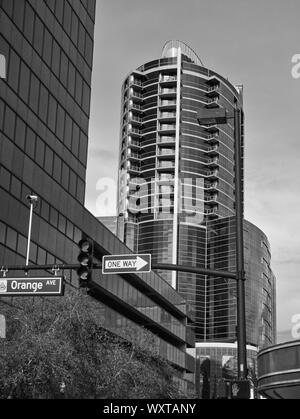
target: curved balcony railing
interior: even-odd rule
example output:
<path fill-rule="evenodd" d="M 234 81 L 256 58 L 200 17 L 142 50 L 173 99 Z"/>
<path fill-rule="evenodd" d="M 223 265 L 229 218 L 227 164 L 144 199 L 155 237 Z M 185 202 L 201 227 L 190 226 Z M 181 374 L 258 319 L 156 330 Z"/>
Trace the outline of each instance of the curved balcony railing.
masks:
<path fill-rule="evenodd" d="M 176 125 L 166 124 L 161 124 L 159 128 L 160 131 L 175 131 L 176 129 Z"/>
<path fill-rule="evenodd" d="M 175 76 L 168 76 L 164 75 L 166 76 L 162 76 L 160 81 L 163 82 L 172 82 L 177 81 L 177 77 Z"/>
<path fill-rule="evenodd" d="M 134 80 L 130 80 L 129 84 L 130 86 L 135 85 L 139 87 L 142 87 L 143 85 L 142 81 L 135 79 Z"/>
<path fill-rule="evenodd" d="M 175 144 L 175 137 L 169 136 L 162 136 L 158 139 L 158 143 L 161 144 Z"/>
<path fill-rule="evenodd" d="M 205 182 L 204 184 L 204 188 L 208 190 L 214 190 L 218 188 L 218 184 L 217 182 L 211 183 L 209 183 Z"/>
<path fill-rule="evenodd" d="M 218 214 L 218 210 L 217 208 L 214 208 L 210 209 L 205 209 L 204 212 L 206 215 L 216 215 Z"/>
<path fill-rule="evenodd" d="M 162 118 L 171 119 L 175 119 L 176 117 L 176 113 L 174 112 L 161 112 L 161 115 L 160 113 L 159 118 L 164 119 Z"/>
<path fill-rule="evenodd" d="M 171 94 L 171 95 L 176 94 L 177 90 L 176 88 L 163 88 L 160 90 L 160 94 L 162 95 L 166 95 Z"/>
<path fill-rule="evenodd" d="M 161 100 L 159 106 L 162 107 L 172 107 L 176 106 L 176 100 L 168 100 L 164 99 L 166 100 Z"/>
<path fill-rule="evenodd" d="M 175 155 L 175 150 L 171 149 L 164 150 L 166 149 L 161 149 L 160 151 L 159 149 L 158 155 L 161 156 L 170 156 L 174 157 Z"/>
<path fill-rule="evenodd" d="M 218 170 L 211 170 L 213 171 L 208 171 L 206 174 L 207 177 L 218 177 L 219 173 Z"/>

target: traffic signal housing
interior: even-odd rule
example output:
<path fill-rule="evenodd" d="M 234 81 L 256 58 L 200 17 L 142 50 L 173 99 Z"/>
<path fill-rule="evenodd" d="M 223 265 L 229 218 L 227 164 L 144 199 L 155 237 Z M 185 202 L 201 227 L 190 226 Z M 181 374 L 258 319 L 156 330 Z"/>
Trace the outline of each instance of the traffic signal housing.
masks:
<path fill-rule="evenodd" d="M 250 388 L 251 388 L 249 380 L 234 380 L 230 382 L 231 386 L 231 399 L 250 399 Z"/>
<path fill-rule="evenodd" d="M 79 286 L 82 288 L 87 288 L 92 276 L 93 260 L 93 241 L 89 239 L 83 239 L 79 241 L 78 245 L 80 252 L 78 258 L 78 262 L 81 264 L 77 270 L 79 281 Z"/>

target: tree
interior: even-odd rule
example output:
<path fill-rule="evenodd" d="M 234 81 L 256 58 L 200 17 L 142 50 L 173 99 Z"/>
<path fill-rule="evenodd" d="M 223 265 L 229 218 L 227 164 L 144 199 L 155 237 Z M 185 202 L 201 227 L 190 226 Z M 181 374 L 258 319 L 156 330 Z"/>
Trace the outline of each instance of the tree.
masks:
<path fill-rule="evenodd" d="M 142 335 L 133 328 L 125 328 L 126 339 L 107 331 L 99 321 L 101 305 L 82 290 L 76 291 L 68 288 L 65 297 L 44 298 L 36 297 L 14 301 L 14 307 L 1 304 L 1 310 L 8 320 L 8 330 L 7 339 L 0 339 L 0 398 L 79 398 L 178 398 L 183 397 L 173 379 L 175 371 L 167 362 L 158 355 L 154 336 L 145 330 Z"/>

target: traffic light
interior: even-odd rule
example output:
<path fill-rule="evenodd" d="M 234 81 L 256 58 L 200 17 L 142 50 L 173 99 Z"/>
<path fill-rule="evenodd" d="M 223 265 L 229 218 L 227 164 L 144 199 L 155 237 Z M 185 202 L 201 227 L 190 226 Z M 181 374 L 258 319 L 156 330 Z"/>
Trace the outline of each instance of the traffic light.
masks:
<path fill-rule="evenodd" d="M 87 287 L 89 282 L 91 278 L 93 263 L 93 241 L 89 239 L 82 239 L 78 244 L 80 251 L 78 258 L 78 262 L 81 264 L 77 270 L 79 281 L 79 286 L 82 288 Z"/>
<path fill-rule="evenodd" d="M 235 381 L 231 381 L 231 399 L 249 399 L 250 397 L 250 381 L 248 380 L 233 380 Z"/>

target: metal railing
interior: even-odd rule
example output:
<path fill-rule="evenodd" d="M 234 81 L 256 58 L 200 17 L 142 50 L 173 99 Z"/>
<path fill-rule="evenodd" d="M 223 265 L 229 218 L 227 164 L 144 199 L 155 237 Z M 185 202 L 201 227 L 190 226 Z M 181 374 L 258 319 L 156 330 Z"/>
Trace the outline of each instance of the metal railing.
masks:
<path fill-rule="evenodd" d="M 212 171 L 208 171 L 206 175 L 209 176 L 218 176 L 219 173 L 218 170 L 214 170 Z"/>
<path fill-rule="evenodd" d="M 131 128 L 129 131 L 131 132 L 129 133 L 134 133 L 140 135 L 141 135 L 141 133 L 139 129 L 135 128 Z"/>
<path fill-rule="evenodd" d="M 175 137 L 167 136 L 164 136 L 160 137 L 158 142 L 161 144 L 168 143 L 175 143 Z"/>
<path fill-rule="evenodd" d="M 135 122 L 142 123 L 142 119 L 138 117 L 134 116 L 133 115 L 130 119 Z"/>
<path fill-rule="evenodd" d="M 177 89 L 175 88 L 163 88 L 160 93 L 163 94 L 176 93 L 177 91 Z"/>
<path fill-rule="evenodd" d="M 174 100 L 162 100 L 160 104 L 160 106 L 171 106 L 176 105 L 176 101 Z"/>
<path fill-rule="evenodd" d="M 217 189 L 218 185 L 218 183 L 216 182 L 212 183 L 204 183 L 204 188 L 207 189 Z"/>
<path fill-rule="evenodd" d="M 143 96 L 142 94 L 138 92 L 132 91 L 131 95 L 132 97 L 141 98 L 142 100 Z"/>
<path fill-rule="evenodd" d="M 130 85 L 144 86 L 143 85 L 143 83 L 139 80 L 135 79 L 130 81 Z"/>
<path fill-rule="evenodd" d="M 174 112 L 161 112 L 160 117 L 161 118 L 176 118 L 176 113 Z"/>
<path fill-rule="evenodd" d="M 128 143 L 129 148 L 131 146 L 141 147 L 140 146 L 140 145 L 139 141 L 134 140 L 130 140 Z"/>
<path fill-rule="evenodd" d="M 176 125 L 166 124 L 161 124 L 160 126 L 160 130 L 176 130 Z"/>
<path fill-rule="evenodd" d="M 163 150 L 159 150 L 159 151 L 158 155 L 161 156 L 175 156 L 175 150 L 171 149 L 164 150 L 163 148 Z"/>
<path fill-rule="evenodd" d="M 173 169 L 175 168 L 175 164 L 171 162 L 167 161 L 169 162 L 163 162 L 165 161 L 161 162 L 160 162 L 158 166 L 160 168 Z"/>
<path fill-rule="evenodd" d="M 219 90 L 219 86 L 217 85 L 213 85 L 215 86 L 208 87 L 207 92 L 209 93 L 213 92 L 217 92 Z"/>
<path fill-rule="evenodd" d="M 205 209 L 204 212 L 206 215 L 217 214 L 218 214 L 218 210 L 215 208 L 211 208 L 213 209 Z"/>
<path fill-rule="evenodd" d="M 205 151 L 208 152 L 217 151 L 218 150 L 218 146 L 216 145 L 211 147 L 210 147 Z"/>
<path fill-rule="evenodd" d="M 141 105 L 136 104 L 134 103 L 130 104 L 129 103 L 129 107 L 136 110 L 142 110 L 142 109 Z"/>
<path fill-rule="evenodd" d="M 207 160 L 207 163 L 210 164 L 215 163 L 213 164 L 218 164 L 219 162 L 219 158 L 217 157 L 213 158 L 211 158 Z"/>
<path fill-rule="evenodd" d="M 128 153 L 128 158 L 130 158 L 139 159 L 140 157 L 138 153 L 134 153 L 130 152 L 132 153 Z"/>
<path fill-rule="evenodd" d="M 177 81 L 177 77 L 175 76 L 162 76 L 161 81 L 162 82 L 168 82 Z"/>

